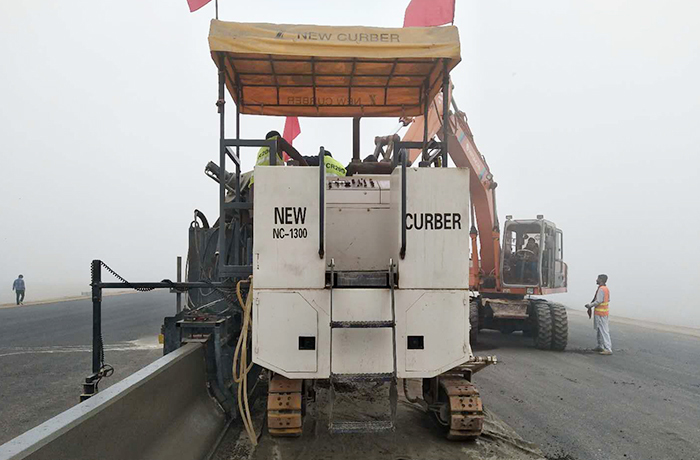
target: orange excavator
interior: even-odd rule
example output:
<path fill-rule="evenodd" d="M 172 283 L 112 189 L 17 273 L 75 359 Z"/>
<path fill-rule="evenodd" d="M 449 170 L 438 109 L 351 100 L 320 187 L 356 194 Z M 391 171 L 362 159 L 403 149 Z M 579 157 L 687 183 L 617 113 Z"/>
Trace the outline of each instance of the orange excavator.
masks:
<path fill-rule="evenodd" d="M 568 321 L 565 306 L 535 296 L 567 292 L 567 266 L 563 259 L 563 231 L 539 214 L 535 219 L 514 219 L 508 215 L 501 233 L 496 204 L 496 183 L 484 157 L 477 148 L 465 115 L 451 98 L 452 110 L 448 119 L 449 129 L 444 131 L 442 94 L 438 94 L 431 104 L 427 117 L 427 128 L 423 116 L 401 120 L 408 129 L 401 142 L 411 142 L 433 139 L 436 135 L 443 141 L 442 136 L 448 132 L 448 154 L 457 167 L 470 168 L 471 220 L 471 260 L 469 276 L 469 288 L 474 293 L 470 304 L 471 340 L 473 344 L 478 342 L 478 331 L 484 329 L 499 330 L 506 335 L 521 330 L 524 336 L 533 337 L 536 348 L 562 351 L 566 348 L 568 337 Z M 407 155 L 411 162 L 420 161 L 422 167 L 445 160 L 439 155 L 431 155 L 429 140 L 422 149 L 410 149 Z M 376 139 L 377 152 L 390 154 L 392 142 L 400 139 L 395 135 Z"/>

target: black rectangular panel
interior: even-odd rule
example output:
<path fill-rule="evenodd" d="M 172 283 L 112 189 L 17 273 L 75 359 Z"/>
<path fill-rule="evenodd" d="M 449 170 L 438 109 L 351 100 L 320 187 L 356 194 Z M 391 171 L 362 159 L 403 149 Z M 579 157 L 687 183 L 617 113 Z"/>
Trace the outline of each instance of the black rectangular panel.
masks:
<path fill-rule="evenodd" d="M 316 337 L 310 336 L 299 336 L 299 350 L 315 350 L 316 348 Z"/>
<path fill-rule="evenodd" d="M 407 349 L 411 350 L 412 349 L 424 349 L 424 336 L 420 335 L 422 336 L 408 336 L 407 339 Z"/>

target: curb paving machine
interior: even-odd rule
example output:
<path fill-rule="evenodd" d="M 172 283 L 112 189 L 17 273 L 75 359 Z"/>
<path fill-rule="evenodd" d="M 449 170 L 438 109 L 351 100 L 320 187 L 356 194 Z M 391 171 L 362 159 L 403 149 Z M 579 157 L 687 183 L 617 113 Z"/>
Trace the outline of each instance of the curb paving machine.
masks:
<path fill-rule="evenodd" d="M 218 165 L 210 165 L 208 174 L 220 184 L 220 218 L 214 230 L 201 231 L 194 224 L 192 240 L 205 241 L 213 231 L 218 237 L 217 253 L 206 262 L 190 260 L 190 279 L 200 278 L 203 268 L 221 279 L 252 275 L 249 296 L 243 311 L 243 333 L 252 322 L 252 362 L 271 372 L 267 405 L 267 423 L 272 436 L 298 436 L 302 433 L 304 408 L 317 380 L 328 381 L 331 392 L 329 430 L 335 433 L 377 432 L 395 429 L 398 379 L 423 379 L 423 397 L 449 439 L 471 439 L 482 433 L 483 405 L 470 376 L 491 361 L 474 358 L 469 342 L 469 209 L 470 169 L 462 167 L 447 168 L 448 143 L 429 140 L 395 143 L 395 154 L 378 163 L 360 161 L 360 117 L 408 117 L 423 115 L 438 92 L 449 87 L 449 72 L 460 60 L 457 27 L 395 29 L 248 24 L 213 21 L 209 40 L 213 58 L 219 70 L 219 108 L 221 119 L 221 150 Z M 331 175 L 324 162 L 325 148 L 320 146 L 318 167 L 279 167 L 278 141 L 240 139 L 239 114 L 353 118 L 353 158 L 345 176 Z M 335 420 L 333 409 L 336 386 L 354 382 L 383 382 L 389 386 L 390 413 L 377 420 Z M 270 165 L 254 167 L 254 185 L 241 188 L 240 151 L 247 147 L 260 148 Z M 224 136 L 224 91 L 227 87 L 236 105 L 236 139 Z M 422 167 L 409 167 L 407 152 L 411 147 L 423 152 Z M 233 161 L 235 172 L 225 176 L 227 158 Z M 449 125 L 444 124 L 443 135 L 448 137 Z"/>

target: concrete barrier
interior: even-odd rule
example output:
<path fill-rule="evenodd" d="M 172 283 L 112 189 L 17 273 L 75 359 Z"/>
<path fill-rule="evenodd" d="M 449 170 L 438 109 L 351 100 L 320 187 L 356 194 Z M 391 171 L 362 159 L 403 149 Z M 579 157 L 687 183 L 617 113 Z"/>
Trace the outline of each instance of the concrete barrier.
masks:
<path fill-rule="evenodd" d="M 88 460 L 192 459 L 203 460 L 216 443 L 226 424 L 226 418 L 220 407 L 208 394 L 206 380 L 206 367 L 204 349 L 200 343 L 191 343 L 184 346 L 85 401 L 12 440 L 0 447 L 0 460 L 10 459 L 53 460 L 61 459 Z"/>

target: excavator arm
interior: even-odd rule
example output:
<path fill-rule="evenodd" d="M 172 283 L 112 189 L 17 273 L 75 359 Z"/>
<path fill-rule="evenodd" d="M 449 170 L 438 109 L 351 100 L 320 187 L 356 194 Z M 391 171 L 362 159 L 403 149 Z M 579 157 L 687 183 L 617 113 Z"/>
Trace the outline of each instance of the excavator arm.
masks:
<path fill-rule="evenodd" d="M 497 185 L 484 158 L 476 146 L 464 113 L 459 110 L 452 98 L 453 109 L 448 120 L 450 126 L 448 144 L 449 156 L 457 167 L 466 167 L 470 169 L 470 190 L 472 206 L 472 226 L 470 231 L 472 242 L 472 258 L 469 283 L 471 290 L 501 290 L 500 271 L 500 232 L 497 214 L 495 190 Z M 426 139 L 430 140 L 437 134 L 440 138 L 443 134 L 442 105 L 442 93 L 438 93 L 430 105 L 427 117 L 428 130 Z M 412 120 L 406 133 L 403 138 L 404 141 L 422 141 L 424 136 L 424 116 L 419 116 Z M 412 148 L 409 152 L 409 158 L 413 163 L 421 154 L 421 150 Z M 480 253 L 477 247 L 477 237 L 479 241 Z"/>

